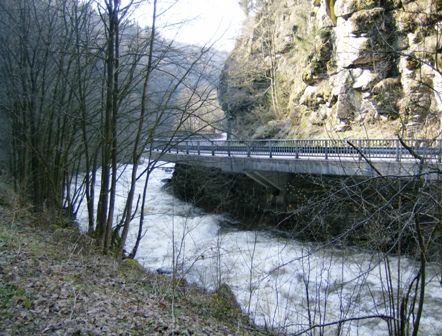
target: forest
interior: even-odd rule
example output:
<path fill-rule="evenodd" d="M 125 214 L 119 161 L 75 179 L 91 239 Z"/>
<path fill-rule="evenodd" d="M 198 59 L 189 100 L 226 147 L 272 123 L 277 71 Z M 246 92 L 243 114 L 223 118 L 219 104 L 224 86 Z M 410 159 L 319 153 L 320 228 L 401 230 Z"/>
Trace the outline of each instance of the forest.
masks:
<path fill-rule="evenodd" d="M 14 178 L 16 190 L 30 198 L 36 209 L 63 210 L 67 215 L 75 217 L 80 203 L 86 201 L 89 217 L 89 232 L 100 240 L 104 253 L 117 249 L 122 253 L 133 212 L 139 202 L 134 195 L 135 182 L 154 168 L 156 161 L 152 161 L 147 170 L 139 172 L 138 167 L 141 158 L 153 143 L 154 138 L 164 137 L 171 138 L 177 133 L 211 132 L 222 125 L 223 115 L 217 103 L 216 84 L 223 56 L 209 45 L 202 47 L 185 45 L 162 38 L 157 29 L 157 1 L 153 1 L 150 24 L 143 28 L 130 17 L 143 2 L 131 0 L 124 5 L 117 0 L 99 2 L 70 0 L 56 1 L 34 0 L 10 1 L 0 3 L 1 45 L 0 70 L 3 78 L 0 89 L 4 148 L 2 154 Z M 114 223 L 114 206 L 118 167 L 122 162 L 133 164 L 131 188 L 128 193 L 125 213 L 119 223 Z M 98 183 L 101 189 L 97 195 L 93 189 Z"/>

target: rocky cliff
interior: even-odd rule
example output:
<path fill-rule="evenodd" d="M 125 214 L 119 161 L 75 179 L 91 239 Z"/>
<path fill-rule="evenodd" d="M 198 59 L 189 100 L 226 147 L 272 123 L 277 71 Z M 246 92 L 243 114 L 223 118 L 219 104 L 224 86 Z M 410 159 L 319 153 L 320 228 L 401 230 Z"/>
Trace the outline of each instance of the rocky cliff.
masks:
<path fill-rule="evenodd" d="M 318 138 L 334 136 L 347 137 L 367 136 L 372 137 L 388 137 L 398 135 L 409 137 L 434 137 L 441 134 L 442 113 L 442 0 L 265 0 L 248 19 L 241 37 L 226 64 L 221 77 L 220 98 L 223 108 L 229 116 L 232 132 L 238 136 L 263 138 L 278 137 L 301 137 Z"/>

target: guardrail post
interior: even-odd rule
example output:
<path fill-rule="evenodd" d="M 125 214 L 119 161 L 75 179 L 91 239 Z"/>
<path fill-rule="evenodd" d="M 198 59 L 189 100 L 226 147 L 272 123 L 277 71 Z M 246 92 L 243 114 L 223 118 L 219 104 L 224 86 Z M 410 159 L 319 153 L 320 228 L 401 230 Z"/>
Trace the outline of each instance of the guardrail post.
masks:
<path fill-rule="evenodd" d="M 186 142 L 186 153 L 188 156 L 189 152 L 189 145 L 187 140 Z"/>
<path fill-rule="evenodd" d="M 272 141 L 269 141 L 269 157 L 272 158 Z"/>
<path fill-rule="evenodd" d="M 250 157 L 251 155 L 251 148 L 250 143 L 245 144 L 247 145 L 247 157 Z"/>
<path fill-rule="evenodd" d="M 396 146 L 396 161 L 399 162 L 401 161 L 401 156 L 400 143 L 398 139 L 395 140 Z"/>
<path fill-rule="evenodd" d="M 200 154 L 200 142 L 198 139 L 197 144 L 197 151 L 199 157 Z"/>
<path fill-rule="evenodd" d="M 362 154 L 361 154 L 363 151 L 362 145 L 362 141 L 361 139 L 357 139 L 359 140 L 357 141 L 359 150 L 358 157 L 359 161 L 363 160 L 362 159 Z"/>
<path fill-rule="evenodd" d="M 372 156 L 372 140 L 368 139 L 366 140 L 366 144 L 367 152 L 364 154 L 369 158 L 373 157 Z M 375 145 L 375 141 L 373 141 L 374 143 Z"/>
<path fill-rule="evenodd" d="M 231 156 L 230 147 L 230 142 L 231 141 L 227 140 L 227 151 L 229 158 Z"/>
<path fill-rule="evenodd" d="M 329 141 L 325 140 L 325 159 L 328 160 L 328 142 Z"/>
<path fill-rule="evenodd" d="M 211 143 L 212 148 L 211 153 L 213 157 L 215 154 L 215 149 L 213 141 Z"/>

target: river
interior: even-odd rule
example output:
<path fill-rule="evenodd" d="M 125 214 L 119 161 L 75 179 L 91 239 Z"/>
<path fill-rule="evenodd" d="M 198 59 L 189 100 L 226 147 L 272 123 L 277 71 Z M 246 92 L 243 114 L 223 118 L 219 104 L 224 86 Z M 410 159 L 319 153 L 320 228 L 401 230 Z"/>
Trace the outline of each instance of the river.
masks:
<path fill-rule="evenodd" d="M 387 322 L 378 316 L 390 315 L 390 306 L 387 302 L 388 284 L 406 286 L 415 275 L 417 266 L 415 262 L 406 258 L 389 258 L 390 274 L 386 272 L 387 267 L 381 255 L 363 252 L 353 249 L 340 249 L 281 238 L 268 232 L 240 230 L 228 216 L 210 214 L 178 199 L 164 189 L 164 180 L 172 177 L 173 166 L 169 164 L 153 171 L 149 180 L 149 198 L 144 206 L 146 214 L 146 231 L 138 250 L 137 259 L 147 270 L 167 272 L 175 269 L 189 282 L 212 291 L 223 282 L 229 285 L 242 308 L 259 325 L 272 327 L 281 332 L 297 333 L 316 324 L 332 324 L 323 329 L 322 335 L 336 335 L 339 327 L 342 335 L 366 335 L 375 336 L 388 335 Z M 437 273 L 436 265 L 430 265 L 428 271 L 424 313 L 421 322 L 421 335 L 442 335 L 442 289 Z M 120 167 L 119 191 L 117 197 L 117 214 L 123 211 L 126 186 L 130 176 L 130 166 Z M 127 250 L 130 251 L 135 239 L 137 230 L 137 217 L 128 237 Z M 79 211 L 79 222 L 86 223 L 86 211 Z M 143 181 L 139 180 L 137 192 L 141 193 Z M 311 335 L 321 335 L 318 327 Z M 344 324 L 333 323 L 340 320 L 349 320 Z M 401 272 L 396 271 L 400 263 Z"/>

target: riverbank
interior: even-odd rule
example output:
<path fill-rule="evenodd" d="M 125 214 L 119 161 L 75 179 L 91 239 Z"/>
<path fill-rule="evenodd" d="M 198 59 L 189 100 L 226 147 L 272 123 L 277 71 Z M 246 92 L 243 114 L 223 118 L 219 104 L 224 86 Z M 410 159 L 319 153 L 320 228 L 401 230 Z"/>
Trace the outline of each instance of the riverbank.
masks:
<path fill-rule="evenodd" d="M 251 315 L 258 324 L 267 325 L 290 334 L 305 334 L 316 328 L 327 334 L 345 334 L 371 336 L 383 336 L 393 334 L 413 334 L 413 328 L 419 329 L 419 334 L 437 336 L 442 335 L 442 325 L 440 321 L 441 294 L 440 239 L 434 232 L 440 227 L 440 217 L 429 217 L 438 209 L 430 199 L 437 200 L 441 186 L 410 178 L 372 178 L 365 180 L 349 178 L 334 179 L 326 176 L 287 176 L 287 189 L 279 194 L 263 188 L 245 175 L 224 173 L 218 170 L 176 164 L 171 186 L 177 196 L 209 211 L 231 214 L 238 220 L 224 233 L 220 232 L 212 246 L 216 246 L 215 251 L 221 251 L 222 274 L 229 274 L 229 284 L 246 312 L 251 306 Z M 426 246 L 417 244 L 412 236 L 418 229 Z M 423 275 L 427 278 L 422 283 L 418 279 Z M 416 315 L 421 319 L 416 325 Z"/>
<path fill-rule="evenodd" d="M 93 239 L 81 233 L 63 218 L 55 218 L 47 214 L 34 215 L 26 206 L 20 204 L 8 185 L 0 180 L 0 335 L 24 335 L 37 334 L 60 335 L 264 335 L 259 331 L 254 330 L 249 321 L 241 312 L 226 286 L 213 295 L 182 282 L 173 283 L 170 277 L 146 272 L 133 260 L 119 261 L 112 257 L 100 254 Z"/>
<path fill-rule="evenodd" d="M 419 220 L 428 221 L 430 216 L 438 217 L 440 209 L 431 205 L 432 201 L 428 195 L 437 200 L 440 196 L 439 183 L 426 182 L 410 177 L 372 177 L 313 175 L 303 174 L 282 174 L 273 176 L 274 180 L 280 182 L 280 189 L 264 186 L 251 178 L 246 174 L 225 172 L 218 169 L 176 164 L 171 184 L 174 194 L 182 200 L 189 202 L 211 213 L 229 214 L 238 220 L 238 225 L 243 229 L 262 230 L 300 241 L 326 243 L 337 247 L 352 246 L 368 252 L 387 252 L 391 254 L 399 253 L 418 258 L 419 253 L 413 225 L 401 219 L 409 217 L 417 203 L 423 207 Z M 428 260 L 440 260 L 440 241 L 434 241 L 428 251 Z M 426 240 L 431 238 L 434 223 L 425 228 Z"/>

